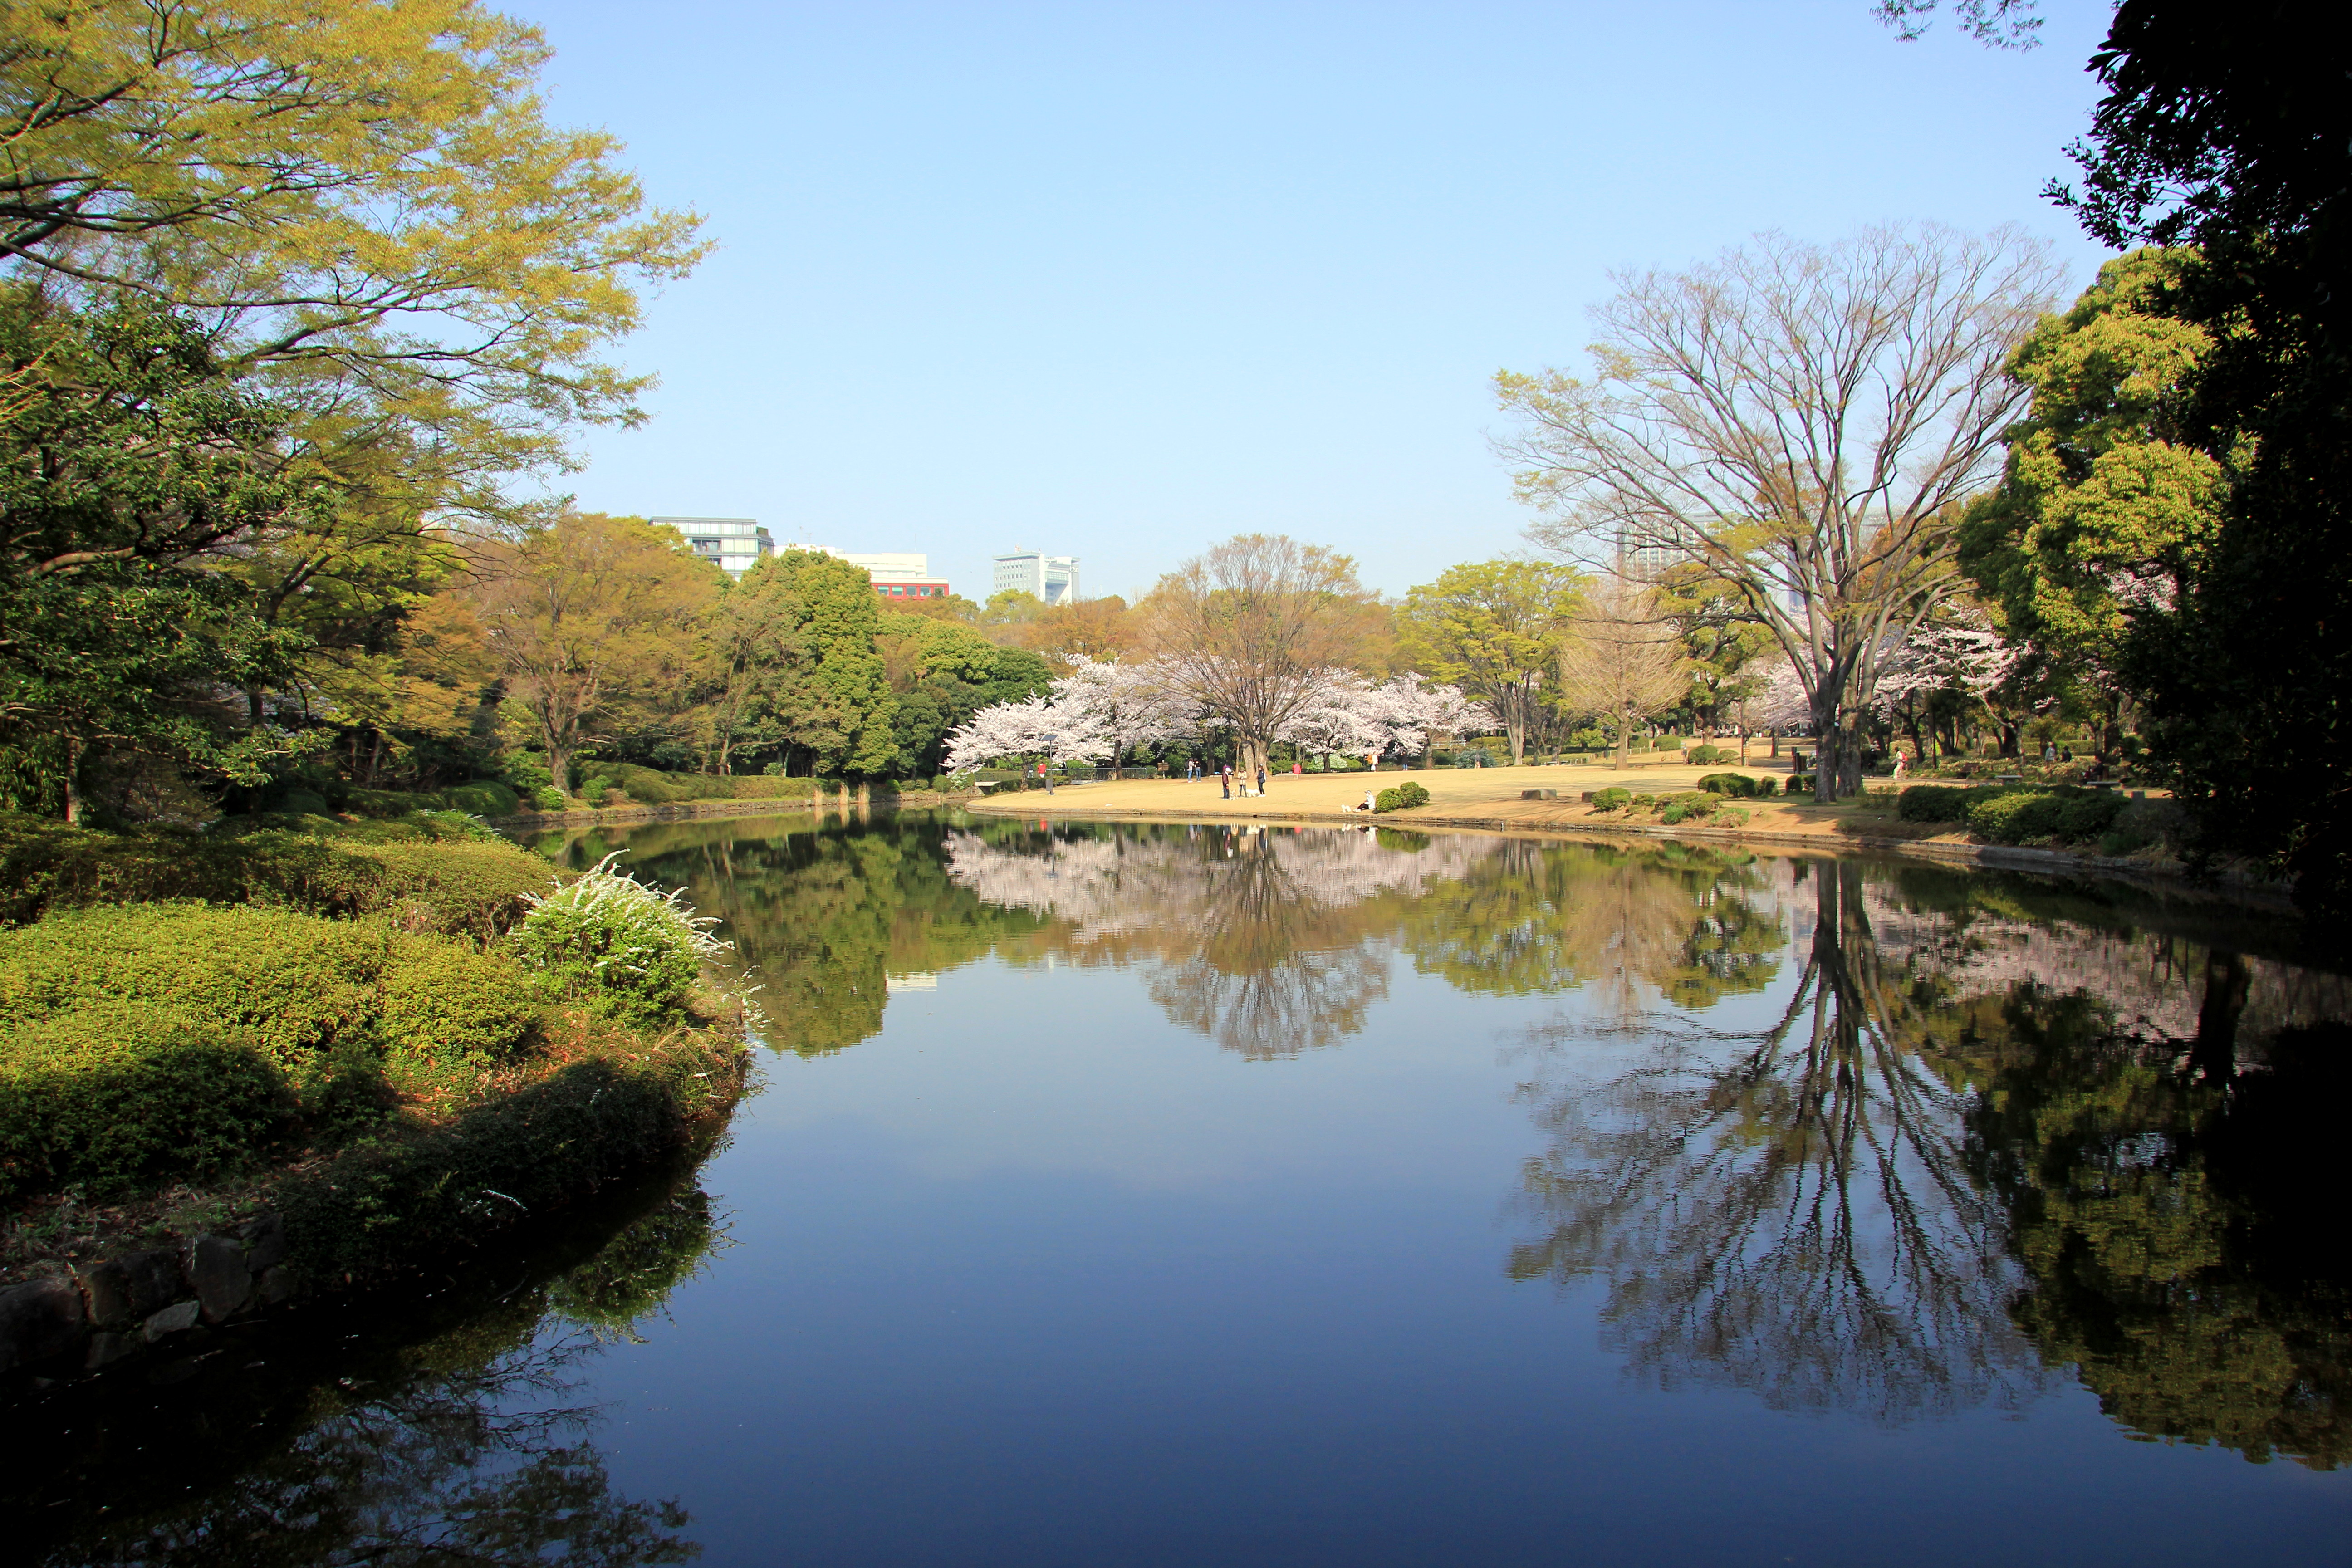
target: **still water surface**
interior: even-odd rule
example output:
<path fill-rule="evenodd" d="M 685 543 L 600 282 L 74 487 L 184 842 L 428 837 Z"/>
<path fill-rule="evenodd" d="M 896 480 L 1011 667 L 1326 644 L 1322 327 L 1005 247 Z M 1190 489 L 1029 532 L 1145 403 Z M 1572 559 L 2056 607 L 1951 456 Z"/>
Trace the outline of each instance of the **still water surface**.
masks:
<path fill-rule="evenodd" d="M 1901 865 L 1413 833 L 1066 825 L 904 816 L 859 826 L 796 816 L 559 836 L 541 847 L 572 866 L 611 850 L 719 915 L 765 1009 L 763 1083 L 712 1159 L 350 1339 L 277 1337 L 194 1414 L 128 1405 L 76 1414 L 33 1500 L 47 1562 L 814 1564 L 2171 1563 L 2352 1562 L 2352 1300 L 2340 1127 L 2352 1081 L 2352 985 L 2293 960 L 2293 932 L 2226 909 L 2112 889 Z"/>

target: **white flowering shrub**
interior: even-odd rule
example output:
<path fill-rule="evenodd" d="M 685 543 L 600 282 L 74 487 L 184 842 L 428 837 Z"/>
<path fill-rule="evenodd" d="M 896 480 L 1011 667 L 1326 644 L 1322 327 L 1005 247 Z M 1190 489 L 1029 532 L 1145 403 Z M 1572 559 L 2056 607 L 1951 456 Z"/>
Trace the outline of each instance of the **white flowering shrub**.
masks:
<path fill-rule="evenodd" d="M 666 894 L 614 868 L 615 851 L 582 877 L 544 895 L 526 895 L 531 909 L 507 940 L 517 958 L 566 994 L 616 1020 L 640 1026 L 657 1026 L 677 1019 L 704 963 L 730 946 L 709 936 L 716 919 L 697 916 L 678 889 Z"/>

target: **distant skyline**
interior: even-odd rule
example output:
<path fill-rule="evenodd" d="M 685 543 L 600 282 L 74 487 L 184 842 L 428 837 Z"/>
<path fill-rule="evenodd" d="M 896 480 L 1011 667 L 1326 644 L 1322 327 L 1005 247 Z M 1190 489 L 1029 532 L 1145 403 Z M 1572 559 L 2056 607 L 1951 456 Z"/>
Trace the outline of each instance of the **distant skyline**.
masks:
<path fill-rule="evenodd" d="M 1624 5 L 672 5 L 565 3 L 506 5 L 548 33 L 552 118 L 618 134 L 655 202 L 700 210 L 720 250 L 650 307 L 623 360 L 662 375 L 643 429 L 587 435 L 588 468 L 564 481 L 588 510 L 759 518 L 774 536 L 857 551 L 923 551 L 961 593 L 1015 545 L 1084 558 L 1088 595 L 1135 594 L 1189 554 L 1239 531 L 1281 531 L 1354 553 L 1370 585 L 1398 594 L 1456 562 L 1516 552 L 1528 519 L 1487 446 L 1496 369 L 1577 368 L 1610 268 L 1685 266 L 1770 227 L 1824 241 L 1881 220 L 1931 219 L 1979 230 L 2009 221 L 2053 242 L 2079 289 L 2103 256 L 2040 192 L 2084 127 L 2097 89 L 2083 65 L 2109 19 L 2107 5 L 2047 0 L 2041 49 L 1990 51 L 1944 25 L 1904 45 L 1858 0 Z"/>

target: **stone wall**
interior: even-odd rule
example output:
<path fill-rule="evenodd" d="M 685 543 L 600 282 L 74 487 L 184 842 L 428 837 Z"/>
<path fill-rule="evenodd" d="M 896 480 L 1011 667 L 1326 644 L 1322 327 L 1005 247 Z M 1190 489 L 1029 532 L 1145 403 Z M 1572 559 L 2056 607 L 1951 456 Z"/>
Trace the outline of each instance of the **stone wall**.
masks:
<path fill-rule="evenodd" d="M 40 1279 L 0 1292 L 0 1389 L 21 1388 L 26 1382 L 74 1375 L 174 1343 L 201 1327 L 243 1319 L 287 1301 L 294 1295 L 283 1218 L 272 1213 L 240 1226 L 230 1235 L 197 1237 L 176 1247 L 140 1250 L 81 1265 L 72 1276 Z"/>

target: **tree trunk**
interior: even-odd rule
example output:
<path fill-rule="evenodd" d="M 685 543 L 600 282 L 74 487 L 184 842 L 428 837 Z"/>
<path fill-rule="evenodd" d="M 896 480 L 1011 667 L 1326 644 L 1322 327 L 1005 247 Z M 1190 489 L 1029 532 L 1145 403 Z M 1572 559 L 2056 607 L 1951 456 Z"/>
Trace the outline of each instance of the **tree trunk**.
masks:
<path fill-rule="evenodd" d="M 1511 765 L 1515 767 L 1524 765 L 1526 727 L 1523 721 L 1507 724 L 1506 732 L 1511 757 Z"/>
<path fill-rule="evenodd" d="M 70 826 L 80 826 L 82 816 L 82 805 L 79 783 L 79 770 L 81 759 L 82 744 L 77 738 L 68 737 L 66 741 L 66 762 L 63 783 L 66 823 Z"/>

